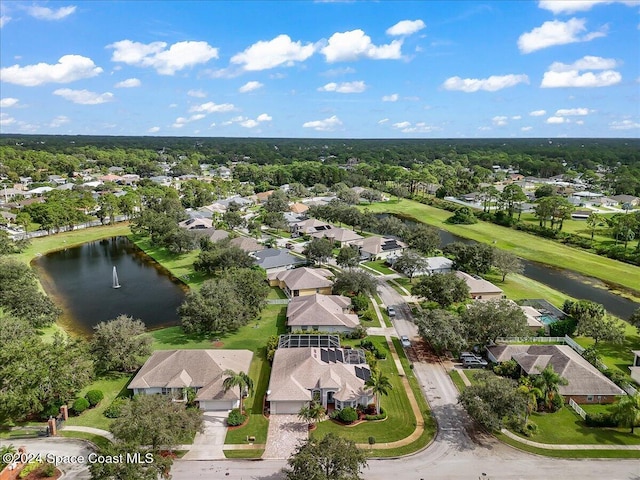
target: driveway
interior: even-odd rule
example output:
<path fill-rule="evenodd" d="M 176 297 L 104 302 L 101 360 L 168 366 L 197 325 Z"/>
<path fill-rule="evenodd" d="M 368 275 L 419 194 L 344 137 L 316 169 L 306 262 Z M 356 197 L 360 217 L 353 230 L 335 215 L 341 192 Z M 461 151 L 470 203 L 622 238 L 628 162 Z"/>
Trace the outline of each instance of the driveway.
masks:
<path fill-rule="evenodd" d="M 91 477 L 88 466 L 89 466 L 87 456 L 94 451 L 86 441 L 60 437 L 51 437 L 39 439 L 26 439 L 0 440 L 0 446 L 12 445 L 17 448 L 21 446 L 26 447 L 27 454 L 41 454 L 44 460 L 50 460 L 58 466 L 64 473 L 64 479 L 89 480 Z M 84 462 L 80 463 L 75 459 L 79 456 L 83 457 Z"/>
<path fill-rule="evenodd" d="M 267 442 L 263 458 L 268 459 L 288 459 L 295 451 L 297 445 L 307 440 L 308 436 L 308 424 L 299 420 L 297 415 L 271 415 L 269 419 L 269 426 Z"/>
<path fill-rule="evenodd" d="M 225 459 L 223 451 L 227 428 L 226 425 L 226 420 L 228 416 L 228 412 L 205 412 L 203 416 L 204 421 L 203 423 L 204 429 L 203 433 L 197 433 L 193 443 L 188 452 L 183 458 L 187 460 L 216 460 Z"/>

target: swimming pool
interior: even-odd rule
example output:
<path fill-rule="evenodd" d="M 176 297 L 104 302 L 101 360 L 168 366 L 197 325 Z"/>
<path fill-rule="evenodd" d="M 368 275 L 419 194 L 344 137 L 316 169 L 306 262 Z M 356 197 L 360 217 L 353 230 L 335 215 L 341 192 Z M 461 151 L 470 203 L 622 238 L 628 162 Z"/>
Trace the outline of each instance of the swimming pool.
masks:
<path fill-rule="evenodd" d="M 555 317 L 547 314 L 545 314 L 539 317 L 537 319 L 545 325 L 549 325 L 558 321 L 559 320 Z"/>

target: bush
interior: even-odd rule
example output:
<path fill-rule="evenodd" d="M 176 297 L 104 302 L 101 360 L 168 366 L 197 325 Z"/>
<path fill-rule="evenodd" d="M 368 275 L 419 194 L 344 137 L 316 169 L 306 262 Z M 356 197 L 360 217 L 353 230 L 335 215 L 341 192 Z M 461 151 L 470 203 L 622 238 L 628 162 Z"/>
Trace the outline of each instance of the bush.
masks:
<path fill-rule="evenodd" d="M 361 317 L 360 316 L 361 321 L 371 322 L 375 320 L 377 317 L 374 311 L 370 310 L 368 310 L 363 313 Z"/>
<path fill-rule="evenodd" d="M 620 387 L 624 387 L 630 384 L 630 378 L 626 375 L 618 370 L 612 369 L 605 369 L 602 373 L 614 383 Z"/>
<path fill-rule="evenodd" d="M 75 400 L 73 404 L 72 408 L 75 413 L 79 415 L 87 409 L 89 408 L 90 404 L 88 400 L 86 398 L 80 397 Z"/>
<path fill-rule="evenodd" d="M 383 420 L 387 418 L 387 415 L 383 408 L 380 408 L 380 413 L 376 414 L 366 414 L 364 417 L 365 420 L 370 421 Z M 375 411 L 375 404 L 373 407 L 374 413 Z"/>
<path fill-rule="evenodd" d="M 270 336 L 267 342 L 267 346 L 266 347 L 267 353 L 266 357 L 269 362 L 272 362 L 278 345 L 279 340 L 277 336 Z"/>
<path fill-rule="evenodd" d="M 99 390 L 91 390 L 86 393 L 85 398 L 89 403 L 90 407 L 95 407 L 104 397 L 103 391 Z"/>
<path fill-rule="evenodd" d="M 361 339 L 366 337 L 367 335 L 366 329 L 361 325 L 358 325 L 354 330 L 346 334 L 345 336 L 350 339 Z"/>
<path fill-rule="evenodd" d="M 358 414 L 355 408 L 349 407 L 344 407 L 340 412 L 338 418 L 341 421 L 346 424 L 350 424 L 358 420 Z"/>
<path fill-rule="evenodd" d="M 57 417 L 60 412 L 60 407 L 62 404 L 58 402 L 55 402 L 55 403 L 47 405 L 40 414 L 40 418 L 43 420 L 47 420 L 52 417 Z"/>
<path fill-rule="evenodd" d="M 122 397 L 116 397 L 112 402 L 105 410 L 103 413 L 104 416 L 108 418 L 118 418 L 121 414 L 121 410 L 124 405 L 128 400 Z"/>
<path fill-rule="evenodd" d="M 573 318 L 568 318 L 564 320 L 560 320 L 549 325 L 549 335 L 556 337 L 562 337 L 566 335 L 572 336 L 574 332 L 577 327 L 577 323 Z"/>
<path fill-rule="evenodd" d="M 30 473 L 38 469 L 40 465 L 40 463 L 32 460 L 28 463 L 23 468 L 18 476 L 18 478 L 22 479 L 27 477 Z"/>
<path fill-rule="evenodd" d="M 369 306 L 369 301 L 366 295 L 361 294 L 355 296 L 351 299 L 353 307 L 356 312 L 359 312 L 367 310 Z"/>
<path fill-rule="evenodd" d="M 238 426 L 243 424 L 246 419 L 246 415 L 242 414 L 238 408 L 231 410 L 227 419 L 227 424 L 230 426 Z"/>
<path fill-rule="evenodd" d="M 618 423 L 615 419 L 613 415 L 609 413 L 604 412 L 602 413 L 587 413 L 585 420 L 586 425 L 590 427 L 617 427 Z"/>
<path fill-rule="evenodd" d="M 515 360 L 512 359 L 507 361 L 496 364 L 493 368 L 494 373 L 500 376 L 505 377 L 516 379 L 520 377 L 520 368 L 518 364 Z"/>
<path fill-rule="evenodd" d="M 48 462 L 43 464 L 40 470 L 40 476 L 46 478 L 54 477 L 56 473 L 56 468 L 54 464 Z"/>

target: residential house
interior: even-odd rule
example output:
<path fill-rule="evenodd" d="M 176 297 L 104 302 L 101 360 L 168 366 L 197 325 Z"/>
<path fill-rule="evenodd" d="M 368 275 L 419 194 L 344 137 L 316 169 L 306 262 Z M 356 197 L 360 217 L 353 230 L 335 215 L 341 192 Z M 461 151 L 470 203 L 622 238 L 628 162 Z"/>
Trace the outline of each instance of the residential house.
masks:
<path fill-rule="evenodd" d="M 337 227 L 309 234 L 312 238 L 325 238 L 334 243 L 337 243 L 341 247 L 354 244 L 356 242 L 363 239 L 363 237 L 352 230 L 344 228 Z"/>
<path fill-rule="evenodd" d="M 635 350 L 631 352 L 635 355 L 634 356 L 633 364 L 629 367 L 630 371 L 630 376 L 635 382 L 640 383 L 640 350 Z"/>
<path fill-rule="evenodd" d="M 274 193 L 274 190 L 268 190 L 270 191 L 260 192 L 255 194 L 250 197 L 251 199 L 255 201 L 255 203 L 261 204 L 265 203 L 270 196 Z"/>
<path fill-rule="evenodd" d="M 306 259 L 293 255 L 288 250 L 268 248 L 251 254 L 256 260 L 256 265 L 265 270 L 267 274 L 288 270 L 307 263 Z"/>
<path fill-rule="evenodd" d="M 520 367 L 522 374 L 531 375 L 538 374 L 548 366 L 552 366 L 555 372 L 567 380 L 568 384 L 559 386 L 559 391 L 566 403 L 572 398 L 577 404 L 592 403 L 613 403 L 618 396 L 625 394 L 623 390 L 606 377 L 572 348 L 566 345 L 495 345 L 487 348 L 489 361 L 498 362 L 504 362 L 512 359 L 516 361 Z"/>
<path fill-rule="evenodd" d="M 359 319 L 357 315 L 351 312 L 351 298 L 339 295 L 325 295 L 316 293 L 312 295 L 294 297 L 288 305 L 286 314 L 287 324 L 290 330 L 312 330 L 333 333 L 347 333 L 353 331 L 359 324 Z"/>
<path fill-rule="evenodd" d="M 163 186 L 170 186 L 172 182 L 172 177 L 171 177 L 163 175 L 159 176 L 153 176 L 148 179 L 152 181 L 154 181 L 153 182 Z"/>
<path fill-rule="evenodd" d="M 66 183 L 67 183 L 67 179 L 58 175 L 49 175 L 48 177 L 48 181 L 57 185 L 62 185 Z"/>
<path fill-rule="evenodd" d="M 198 230 L 209 229 L 213 228 L 212 220 L 210 218 L 199 217 L 195 218 L 190 218 L 178 223 L 178 227 L 188 230 Z"/>
<path fill-rule="evenodd" d="M 310 347 L 299 347 L 297 348 L 279 348 L 275 351 L 267 394 L 268 407 L 271 414 L 296 414 L 314 398 L 318 398 L 321 404 L 329 411 L 360 405 L 367 405 L 373 402 L 373 394 L 364 384 L 372 375 L 362 350 L 354 349 Z"/>
<path fill-rule="evenodd" d="M 326 230 L 333 228 L 332 224 L 313 218 L 308 219 L 291 225 L 291 230 L 292 236 L 298 236 L 309 235 Z"/>
<path fill-rule="evenodd" d="M 308 211 L 309 210 L 309 206 L 303 203 L 297 202 L 296 203 L 292 203 L 289 207 L 290 212 L 297 214 L 302 214 Z"/>
<path fill-rule="evenodd" d="M 127 387 L 135 394 L 163 394 L 179 400 L 185 399 L 185 388 L 193 388 L 196 392 L 195 398 L 201 409 L 206 411 L 221 410 L 230 410 L 239 406 L 240 396 L 239 388 L 234 388 L 224 392 L 223 382 L 226 377 L 223 373 L 227 369 L 236 372 L 243 372 L 248 373 L 253 356 L 253 352 L 246 350 L 221 350 L 205 349 L 203 350 L 167 350 L 154 352 L 141 368 Z"/>
<path fill-rule="evenodd" d="M 222 166 L 217 169 L 217 175 L 221 178 L 225 180 L 230 180 L 232 176 L 232 173 L 230 169 L 224 166 Z"/>
<path fill-rule="evenodd" d="M 499 299 L 504 297 L 503 290 L 496 286 L 490 282 L 485 280 L 478 276 L 473 276 L 461 271 L 456 271 L 455 273 L 457 277 L 464 280 L 469 288 L 470 297 L 475 300 L 486 300 Z"/>
<path fill-rule="evenodd" d="M 426 274 L 430 275 L 436 273 L 450 273 L 453 269 L 453 261 L 445 257 L 439 256 L 437 257 L 428 257 L 426 258 L 428 265 L 427 269 L 424 273 L 420 272 L 419 274 Z"/>
<path fill-rule="evenodd" d="M 229 233 L 227 231 L 219 229 L 216 229 L 211 232 L 209 236 L 209 240 L 214 243 L 220 241 L 221 241 L 229 237 Z"/>
<path fill-rule="evenodd" d="M 622 194 L 624 195 L 619 195 L 611 196 L 610 198 L 618 203 L 622 205 L 626 203 L 627 203 L 633 207 L 635 207 L 640 206 L 640 198 L 630 195 L 626 195 Z"/>
<path fill-rule="evenodd" d="M 392 237 L 371 236 L 364 239 L 358 243 L 360 249 L 361 257 L 366 260 L 385 259 L 400 256 L 403 251 L 407 248 L 407 244 Z"/>
<path fill-rule="evenodd" d="M 527 321 L 527 325 L 530 330 L 535 334 L 540 328 L 544 328 L 544 324 L 541 320 L 543 314 L 539 311 L 533 307 L 529 306 L 519 306 L 525 315 Z"/>
<path fill-rule="evenodd" d="M 236 237 L 230 241 L 230 245 L 235 246 L 239 248 L 247 253 L 251 253 L 261 251 L 267 248 L 262 244 L 258 243 L 254 238 L 248 237 Z"/>
<path fill-rule="evenodd" d="M 122 183 L 126 185 L 132 185 L 140 181 L 140 175 L 136 174 L 126 174 L 122 175 Z"/>
<path fill-rule="evenodd" d="M 276 272 L 267 275 L 270 286 L 278 286 L 291 298 L 317 294 L 330 295 L 332 292 L 333 281 L 331 280 L 333 273 L 327 269 L 319 268 L 300 267 L 295 269 Z"/>

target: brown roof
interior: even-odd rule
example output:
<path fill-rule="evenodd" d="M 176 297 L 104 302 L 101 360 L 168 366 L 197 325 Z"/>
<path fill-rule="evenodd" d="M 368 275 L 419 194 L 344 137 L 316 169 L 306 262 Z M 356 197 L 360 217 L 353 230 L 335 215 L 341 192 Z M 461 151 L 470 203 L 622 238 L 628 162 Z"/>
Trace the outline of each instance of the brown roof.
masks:
<path fill-rule="evenodd" d="M 375 255 L 388 251 L 402 250 L 406 248 L 408 244 L 392 238 L 376 236 L 372 236 L 363 239 L 359 244 L 362 251 Z"/>
<path fill-rule="evenodd" d="M 236 237 L 230 241 L 230 245 L 236 246 L 248 253 L 260 251 L 265 249 L 265 246 L 257 242 L 254 238 L 246 237 Z"/>
<path fill-rule="evenodd" d="M 527 374 L 534 375 L 539 373 L 550 364 L 556 373 L 567 379 L 568 385 L 558 387 L 561 394 L 569 396 L 574 395 L 578 396 L 589 395 L 621 395 L 625 392 L 607 378 L 568 345 L 495 345 L 487 348 L 498 362 L 514 359 Z"/>
<path fill-rule="evenodd" d="M 503 293 L 503 290 L 491 283 L 481 278 L 477 278 L 466 273 L 460 271 L 456 271 L 455 274 L 466 282 L 469 288 L 470 295 L 480 294 L 499 293 Z"/>
<path fill-rule="evenodd" d="M 296 202 L 298 203 L 294 203 L 289 206 L 289 210 L 294 213 L 303 213 L 309 210 L 309 206 L 306 205 L 302 203 Z"/>
<path fill-rule="evenodd" d="M 343 228 L 336 227 L 326 230 L 318 231 L 320 232 L 311 233 L 311 237 L 318 238 L 326 238 L 332 241 L 341 243 L 348 242 L 352 242 L 364 238 L 352 230 Z"/>
<path fill-rule="evenodd" d="M 163 388 L 176 388 L 195 387 L 200 388 L 196 400 L 225 399 L 238 399 L 238 393 L 234 389 L 222 393 L 223 370 L 229 369 L 238 372 L 248 373 L 253 354 L 250 350 L 207 350 L 176 350 L 156 351 L 145 363 L 128 386 L 129 389 Z"/>
<path fill-rule="evenodd" d="M 312 233 L 320 230 L 331 229 L 332 225 L 323 221 L 314 218 L 310 218 L 301 222 L 295 223 L 293 226 L 304 234 Z"/>
<path fill-rule="evenodd" d="M 333 273 L 327 269 L 317 268 L 302 267 L 298 268 L 274 273 L 272 277 L 284 282 L 287 287 L 291 290 L 298 290 L 331 287 L 334 283 L 328 277 L 333 277 Z"/>
<path fill-rule="evenodd" d="M 351 305 L 351 301 L 348 297 L 337 295 L 327 295 L 315 294 L 307 296 L 297 297 L 292 299 L 287 308 L 287 325 L 291 327 L 306 326 L 316 326 L 320 327 L 327 326 L 337 326 L 341 327 L 354 328 L 360 323 L 357 314 L 345 313 Z"/>

